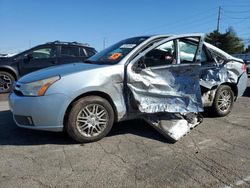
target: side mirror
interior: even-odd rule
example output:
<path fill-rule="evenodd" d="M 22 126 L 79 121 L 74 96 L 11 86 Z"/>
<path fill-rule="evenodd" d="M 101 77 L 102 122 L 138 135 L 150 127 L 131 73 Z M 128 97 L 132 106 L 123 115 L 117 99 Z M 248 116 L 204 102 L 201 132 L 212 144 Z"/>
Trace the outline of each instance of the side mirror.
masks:
<path fill-rule="evenodd" d="M 24 61 L 26 63 L 31 62 L 29 61 L 33 59 L 33 55 L 31 54 L 27 54 L 26 56 L 25 54 Z"/>
<path fill-rule="evenodd" d="M 33 59 L 33 55 L 32 54 L 28 54 L 27 57 L 28 61 L 29 60 Z"/>

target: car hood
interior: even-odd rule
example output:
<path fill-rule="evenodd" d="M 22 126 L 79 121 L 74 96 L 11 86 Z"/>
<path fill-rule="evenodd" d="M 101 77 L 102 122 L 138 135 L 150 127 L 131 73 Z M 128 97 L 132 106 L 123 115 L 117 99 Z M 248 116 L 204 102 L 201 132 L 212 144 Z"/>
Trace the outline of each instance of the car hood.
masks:
<path fill-rule="evenodd" d="M 9 57 L 0 57 L 0 64 L 4 64 L 12 60 L 11 59 L 10 57 Z"/>
<path fill-rule="evenodd" d="M 63 65 L 55 66 L 39 70 L 26 75 L 22 77 L 18 80 L 18 82 L 23 83 L 27 83 L 52 77 L 57 76 L 64 76 L 70 74 L 72 74 L 78 72 L 85 71 L 98 68 L 110 66 L 108 65 L 104 65 L 90 64 L 84 63 L 80 62 L 82 63 L 75 63 Z"/>

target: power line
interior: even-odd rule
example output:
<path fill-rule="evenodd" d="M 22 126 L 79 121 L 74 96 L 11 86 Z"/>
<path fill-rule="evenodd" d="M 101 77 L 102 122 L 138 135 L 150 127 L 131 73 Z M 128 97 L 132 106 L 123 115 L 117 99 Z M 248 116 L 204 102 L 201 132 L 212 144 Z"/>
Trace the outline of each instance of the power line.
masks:
<path fill-rule="evenodd" d="M 250 4 L 245 5 L 241 5 L 238 4 L 234 5 L 223 5 L 223 7 L 234 7 L 232 8 L 239 7 L 250 7 Z"/>
<path fill-rule="evenodd" d="M 213 24 L 207 24 L 210 23 L 214 23 L 214 18 L 208 17 L 207 19 L 201 20 L 198 22 L 193 22 L 189 24 L 180 25 L 178 28 L 182 30 L 183 29 L 188 28 L 192 28 L 193 32 L 195 29 L 195 32 L 199 32 L 196 30 L 199 30 L 200 26 L 206 25 L 211 27 L 212 26 L 214 28 Z M 174 27 L 173 30 L 175 29 Z M 201 32 L 203 32 L 202 30 Z M 171 32 L 171 29 L 170 30 Z"/>
<path fill-rule="evenodd" d="M 246 17 L 233 17 L 226 15 L 225 14 L 226 18 L 230 19 L 234 19 L 243 20 L 250 19 L 250 16 Z"/>
<path fill-rule="evenodd" d="M 198 27 L 203 24 L 206 24 L 208 22 L 214 21 L 213 15 L 214 16 L 215 14 L 213 13 L 211 14 L 209 14 L 198 17 L 194 19 L 183 19 L 182 22 L 176 22 L 173 24 L 169 24 L 164 27 L 160 28 L 158 28 L 159 31 L 159 29 L 163 30 L 162 29 L 167 27 L 168 28 L 168 32 L 176 32 L 176 30 L 182 30 L 184 28 L 193 26 L 191 27 L 195 27 L 194 26 Z"/>
<path fill-rule="evenodd" d="M 176 20 L 175 23 L 171 24 L 167 23 L 168 24 L 163 24 L 158 26 L 152 27 L 148 29 L 144 30 L 144 32 L 151 31 L 152 31 L 163 28 L 167 27 L 171 29 L 174 28 L 178 28 L 180 25 L 180 23 L 184 23 L 186 25 L 190 23 L 196 22 L 200 20 L 204 20 L 204 18 L 212 18 L 210 17 L 216 14 L 213 12 L 205 15 L 204 12 L 205 11 L 203 11 L 198 14 L 194 14 L 193 16 L 189 16 L 188 18 L 183 18 L 179 20 Z M 207 11 L 207 14 L 210 10 L 210 12 L 216 8 L 212 8 Z M 201 18 L 201 14 L 203 13 L 203 15 Z M 172 27 L 175 26 L 177 27 Z"/>
<path fill-rule="evenodd" d="M 245 14 L 250 12 L 250 10 L 238 11 L 234 11 L 223 9 L 223 12 L 227 14 Z"/>
<path fill-rule="evenodd" d="M 217 31 L 219 31 L 221 25 L 223 25 L 223 27 L 226 27 L 226 24 L 228 27 L 237 25 L 241 24 L 241 25 L 245 22 L 247 22 L 250 18 L 249 14 L 245 14 L 248 13 L 250 13 L 244 9 L 244 11 L 237 11 L 239 10 L 231 11 L 229 10 L 223 6 L 223 8 L 221 7 L 219 7 L 217 22 Z M 240 13 L 241 13 L 241 15 L 237 14 Z M 240 36 L 242 36 L 241 34 Z"/>
<path fill-rule="evenodd" d="M 139 31 L 136 32 L 132 31 L 129 34 L 128 32 L 125 36 L 123 33 L 116 34 L 112 34 L 112 37 L 117 36 L 115 37 L 124 36 L 122 37 L 129 35 L 139 35 L 142 33 L 144 34 L 142 35 L 149 34 L 150 31 L 157 31 L 160 29 L 168 27 L 168 33 L 171 33 L 171 31 L 176 32 L 176 30 L 180 29 L 184 27 L 188 27 L 191 25 L 196 24 L 198 28 L 201 25 L 206 24 L 206 21 L 212 22 L 212 21 L 216 15 L 216 7 L 215 7 L 208 9 L 204 14 L 204 11 L 197 12 L 194 14 L 190 16 L 186 17 L 176 20 L 173 20 L 176 22 L 172 23 L 167 23 L 156 26 Z M 102 41 L 104 40 L 100 36 L 99 40 L 102 39 Z M 202 22 L 201 23 L 201 24 L 198 23 Z M 104 43 L 104 42 L 101 43 L 105 44 Z"/>
<path fill-rule="evenodd" d="M 247 19 L 243 20 L 238 20 L 232 23 L 233 22 L 228 22 L 228 21 L 232 19 L 228 19 L 226 18 L 227 21 L 225 21 L 225 17 L 223 22 L 227 22 L 228 24 L 228 25 L 233 26 L 241 24 L 248 21 Z M 229 24 L 229 23 L 230 23 L 231 24 Z"/>
<path fill-rule="evenodd" d="M 219 32 L 223 24 L 223 29 L 226 24 L 223 22 L 227 22 L 228 26 L 238 25 L 242 22 L 246 22 L 249 18 L 242 14 L 242 17 L 235 17 L 238 12 L 243 13 L 248 12 L 246 11 L 231 11 L 224 7 L 231 7 L 229 6 L 221 7 L 220 5 L 219 10 L 215 7 L 209 9 L 205 12 L 203 11 L 197 12 L 194 14 L 190 16 L 176 20 L 174 20 L 175 22 L 168 23 L 162 24 L 157 26 L 157 25 L 137 32 L 131 31 L 131 34 L 136 35 L 143 33 L 144 34 L 149 34 L 149 31 L 159 31 L 163 32 L 165 29 L 163 28 L 167 28 L 167 32 L 170 33 L 175 32 L 175 33 L 179 30 L 183 30 L 183 28 L 190 28 L 189 30 L 195 31 L 199 30 L 201 25 L 207 25 L 207 29 L 208 31 L 212 29 L 212 24 L 208 24 L 214 22 L 216 23 L 216 28 Z M 106 39 L 101 38 L 103 39 L 103 46 L 107 47 L 106 46 Z M 124 35 L 120 33 L 118 34 L 114 34 L 114 36 L 120 36 Z M 228 18 L 228 16 L 234 18 L 241 18 L 233 20 L 235 19 Z M 244 6 L 245 9 L 248 6 Z M 232 20 L 232 24 L 230 20 Z M 217 22 L 215 22 L 216 19 Z"/>

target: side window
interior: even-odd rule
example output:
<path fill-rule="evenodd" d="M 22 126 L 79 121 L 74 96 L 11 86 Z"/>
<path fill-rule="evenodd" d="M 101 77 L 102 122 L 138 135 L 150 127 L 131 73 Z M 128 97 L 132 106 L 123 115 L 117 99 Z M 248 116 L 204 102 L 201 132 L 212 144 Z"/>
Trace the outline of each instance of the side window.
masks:
<path fill-rule="evenodd" d="M 201 63 L 204 63 L 208 62 L 208 58 L 204 48 L 203 47 L 201 54 Z"/>
<path fill-rule="evenodd" d="M 48 47 L 46 48 L 42 48 L 36 49 L 28 53 L 31 54 L 33 59 L 49 58 L 56 57 L 56 52 L 55 48 L 52 48 Z"/>
<path fill-rule="evenodd" d="M 65 46 L 61 46 L 61 56 L 72 57 L 78 57 L 79 55 L 79 48 L 77 47 Z"/>
<path fill-rule="evenodd" d="M 86 52 L 84 48 L 80 48 L 80 57 L 86 57 Z"/>
<path fill-rule="evenodd" d="M 145 64 L 147 67 L 160 66 L 168 64 L 176 64 L 176 57 L 175 46 L 174 41 L 169 41 L 165 43 L 148 52 L 145 56 Z"/>
<path fill-rule="evenodd" d="M 180 57 L 180 63 L 190 63 L 194 62 L 195 55 L 198 47 L 198 43 L 190 40 L 183 40 L 183 39 L 179 41 Z"/>
<path fill-rule="evenodd" d="M 93 50 L 85 49 L 87 51 L 88 57 L 90 57 L 96 54 L 95 53 Z"/>
<path fill-rule="evenodd" d="M 212 57 L 215 61 L 217 63 L 223 63 L 226 59 L 226 57 L 218 52 L 212 49 L 208 48 L 207 48 Z"/>

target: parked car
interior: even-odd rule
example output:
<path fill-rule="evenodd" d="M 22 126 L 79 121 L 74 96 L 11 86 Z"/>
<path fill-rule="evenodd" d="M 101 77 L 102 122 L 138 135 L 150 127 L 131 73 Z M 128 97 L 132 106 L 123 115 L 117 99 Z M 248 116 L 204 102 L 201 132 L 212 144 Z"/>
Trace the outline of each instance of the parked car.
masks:
<path fill-rule="evenodd" d="M 83 63 L 70 64 L 44 69 L 27 75 L 18 80 L 13 92 L 9 96 L 10 107 L 16 124 L 20 127 L 40 130 L 57 131 L 66 130 L 71 137 L 80 142 L 87 142 L 96 141 L 107 135 L 111 129 L 114 122 L 137 118 L 145 118 L 153 114 L 176 114 L 192 121 L 197 125 L 197 121 L 193 121 L 191 116 L 187 118 L 188 114 L 202 112 L 204 107 L 211 106 L 218 116 L 225 116 L 230 112 L 236 99 L 243 94 L 247 84 L 247 77 L 243 61 L 233 57 L 219 49 L 203 41 L 203 35 L 189 34 L 168 36 L 163 35 L 135 37 L 121 41 L 93 56 Z"/>
<path fill-rule="evenodd" d="M 249 53 L 247 54 L 233 54 L 234 57 L 238 58 L 243 59 L 244 63 L 245 62 L 247 69 L 247 73 L 250 74 L 250 54 Z"/>
<path fill-rule="evenodd" d="M 0 57 L 4 57 L 8 55 L 9 54 L 1 54 L 0 52 Z"/>
<path fill-rule="evenodd" d="M 250 75 L 250 60 L 246 60 L 245 62 L 248 75 L 249 73 Z"/>
<path fill-rule="evenodd" d="M 56 65 L 62 64 L 66 64 L 79 61 L 83 61 L 87 58 L 95 54 L 97 50 L 87 45 L 75 42 L 65 42 L 55 41 L 44 44 L 35 47 L 18 54 L 10 56 L 6 55 L 5 57 L 0 57 L 0 93 L 5 93 L 10 91 L 15 80 L 28 73 L 44 68 Z"/>
<path fill-rule="evenodd" d="M 16 55 L 16 53 L 12 53 L 10 54 L 0 54 L 0 57 L 11 57 L 15 55 Z"/>

